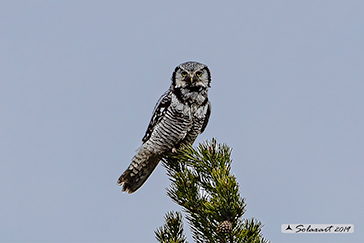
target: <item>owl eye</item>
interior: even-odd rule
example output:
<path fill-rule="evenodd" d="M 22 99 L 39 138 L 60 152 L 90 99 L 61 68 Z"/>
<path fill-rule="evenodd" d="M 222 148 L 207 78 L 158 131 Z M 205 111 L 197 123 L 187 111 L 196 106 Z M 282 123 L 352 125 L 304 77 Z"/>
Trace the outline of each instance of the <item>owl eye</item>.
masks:
<path fill-rule="evenodd" d="M 184 71 L 180 74 L 184 77 L 188 76 L 187 75 L 187 72 Z"/>
<path fill-rule="evenodd" d="M 202 73 L 203 72 L 200 71 L 196 72 L 196 74 L 199 78 L 200 77 L 202 76 Z"/>

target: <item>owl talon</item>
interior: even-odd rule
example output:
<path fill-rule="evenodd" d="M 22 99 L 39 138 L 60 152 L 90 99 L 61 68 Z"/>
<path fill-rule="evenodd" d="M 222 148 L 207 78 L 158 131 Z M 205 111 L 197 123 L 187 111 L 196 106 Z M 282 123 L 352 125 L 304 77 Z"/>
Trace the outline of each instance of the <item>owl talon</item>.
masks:
<path fill-rule="evenodd" d="M 172 149 L 172 153 L 177 153 L 177 150 L 174 146 Z"/>

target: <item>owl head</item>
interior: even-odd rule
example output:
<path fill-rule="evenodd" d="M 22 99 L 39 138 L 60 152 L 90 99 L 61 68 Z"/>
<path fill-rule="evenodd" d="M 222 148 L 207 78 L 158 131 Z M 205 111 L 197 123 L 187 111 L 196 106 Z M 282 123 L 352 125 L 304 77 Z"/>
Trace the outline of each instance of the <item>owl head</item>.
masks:
<path fill-rule="evenodd" d="M 189 61 L 191 62 L 186 62 L 181 64 L 176 67 L 173 73 L 172 78 L 172 84 L 173 88 L 179 88 L 193 90 L 197 90 L 206 89 L 210 87 L 211 79 L 210 71 L 206 65 L 196 62 Z"/>

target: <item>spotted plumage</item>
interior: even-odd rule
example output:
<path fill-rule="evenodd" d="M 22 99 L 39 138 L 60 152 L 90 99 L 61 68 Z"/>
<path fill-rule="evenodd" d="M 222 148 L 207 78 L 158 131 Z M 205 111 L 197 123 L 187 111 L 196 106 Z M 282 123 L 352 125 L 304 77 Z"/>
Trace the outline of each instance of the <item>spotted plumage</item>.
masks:
<path fill-rule="evenodd" d="M 169 89 L 159 99 L 154 109 L 153 114 L 145 135 L 142 140 L 143 143 L 137 152 L 128 168 L 120 177 L 118 181 L 118 185 L 123 186 L 122 190 L 132 193 L 140 188 L 154 170 L 163 156 L 170 151 L 175 151 L 182 144 L 193 144 L 198 135 L 204 131 L 208 122 L 211 110 L 211 106 L 208 97 L 208 89 L 210 88 L 211 78 L 210 72 L 207 66 L 203 64 L 195 62 L 186 62 L 176 67 L 172 76 L 172 83 Z"/>

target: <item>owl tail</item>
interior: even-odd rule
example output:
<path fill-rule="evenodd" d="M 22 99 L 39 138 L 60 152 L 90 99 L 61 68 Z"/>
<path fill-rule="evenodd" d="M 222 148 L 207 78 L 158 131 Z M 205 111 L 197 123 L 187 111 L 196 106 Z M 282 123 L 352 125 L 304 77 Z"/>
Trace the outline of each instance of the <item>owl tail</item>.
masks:
<path fill-rule="evenodd" d="M 161 158 L 161 156 L 151 152 L 146 149 L 142 146 L 139 150 L 137 154 L 133 157 L 132 161 L 128 168 L 119 178 L 117 182 L 119 186 L 123 186 L 122 191 L 125 191 L 129 193 L 133 193 L 141 187 L 149 177 L 155 169 L 159 162 Z"/>

